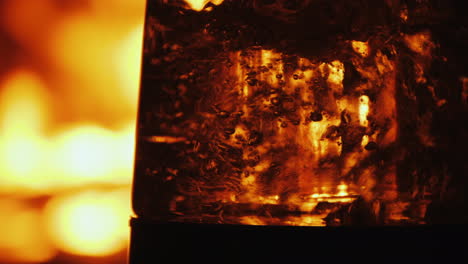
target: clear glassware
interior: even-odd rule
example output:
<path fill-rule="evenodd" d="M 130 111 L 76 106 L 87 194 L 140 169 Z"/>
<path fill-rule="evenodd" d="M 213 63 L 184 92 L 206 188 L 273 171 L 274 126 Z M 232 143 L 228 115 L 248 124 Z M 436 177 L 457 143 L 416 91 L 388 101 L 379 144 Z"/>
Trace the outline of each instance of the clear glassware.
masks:
<path fill-rule="evenodd" d="M 161 221 L 262 225 L 300 225 L 311 226 L 367 224 L 425 224 L 426 209 L 446 177 L 444 161 L 427 162 L 444 154 L 439 147 L 448 136 L 437 131 L 442 125 L 433 123 L 434 115 L 445 104 L 451 104 L 440 91 L 442 86 L 439 76 L 428 74 L 438 65 L 443 65 L 445 59 L 434 55 L 439 51 L 437 39 L 429 27 L 421 29 L 421 25 L 434 18 L 421 10 L 421 4 L 408 5 L 400 1 L 304 1 L 263 0 L 185 1 L 149 0 L 147 10 L 141 92 L 140 96 L 133 204 L 136 216 Z"/>

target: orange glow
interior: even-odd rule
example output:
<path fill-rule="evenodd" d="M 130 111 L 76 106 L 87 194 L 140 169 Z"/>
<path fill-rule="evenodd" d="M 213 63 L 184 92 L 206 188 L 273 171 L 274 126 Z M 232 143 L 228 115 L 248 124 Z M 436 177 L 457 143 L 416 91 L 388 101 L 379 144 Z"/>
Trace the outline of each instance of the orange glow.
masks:
<path fill-rule="evenodd" d="M 85 1 L 87 11 L 75 10 L 71 12 L 54 7 L 51 1 L 9 0 L 2 13 L 6 35 L 27 55 L 16 62 L 21 67 L 6 74 L 0 84 L 0 194 L 52 197 L 43 210 L 12 201 L 0 202 L 0 261 L 34 263 L 49 261 L 60 250 L 74 255 L 107 256 L 117 253 L 128 245 L 128 220 L 131 213 L 128 187 L 131 182 L 134 157 L 135 131 L 143 33 L 144 7 L 146 0 Z M 280 91 L 287 97 L 300 98 L 302 104 L 295 102 L 277 108 L 295 107 L 288 117 L 272 117 L 272 123 L 279 133 L 253 147 L 262 160 L 241 172 L 240 185 L 243 194 L 224 193 L 223 200 L 232 203 L 251 203 L 256 206 L 292 208 L 303 215 L 275 221 L 274 217 L 242 216 L 241 223 L 251 225 L 284 224 L 298 226 L 325 226 L 323 219 L 327 214 L 313 212 L 319 203 L 352 203 L 358 195 L 370 200 L 376 198 L 373 189 L 377 182 L 373 168 L 358 172 L 356 185 L 346 181 L 349 172 L 371 152 L 364 149 L 370 142 L 382 148 L 396 141 L 398 130 L 395 95 L 397 60 L 386 54 L 400 54 L 391 48 L 384 55 L 371 42 L 347 41 L 346 58 L 331 56 L 323 63 L 312 57 L 298 59 L 297 68 L 290 72 L 287 57 L 293 54 L 282 54 L 279 50 L 254 48 L 251 55 L 242 57 L 243 50 L 228 55 L 234 65 L 228 74 L 235 80 L 235 92 L 243 96 L 238 109 L 246 116 L 254 116 L 250 100 L 265 87 Z M 271 154 L 273 148 L 287 148 L 293 143 L 299 147 L 296 156 L 288 157 L 280 176 L 297 175 L 297 183 L 281 179 L 283 190 L 262 190 L 261 182 L 274 162 Z M 416 58 L 428 59 L 435 47 L 430 33 L 421 32 L 411 35 L 403 35 L 404 42 Z M 340 115 L 344 111 L 351 114 L 349 126 L 362 126 L 355 152 L 348 154 L 342 144 L 346 137 L 340 132 L 328 137 L 333 128 L 342 129 Z M 394 201 L 397 196 L 395 175 L 389 173 L 390 185 L 382 197 L 392 202 L 390 206 L 394 213 L 387 218 L 394 220 L 403 219 L 402 212 L 405 205 Z M 360 83 L 356 93 L 344 93 L 345 62 L 348 71 L 349 56 L 365 83 Z M 210 11 L 209 4 L 220 5 L 225 0 L 184 0 L 175 2 L 189 13 Z M 249 128 L 244 124 L 235 124 L 229 143 L 249 139 Z M 153 135 L 144 139 L 154 143 L 189 143 L 185 137 Z M 424 83 L 428 67 L 416 62 L 414 71 L 418 82 Z M 260 109 L 273 107 L 272 101 L 279 93 L 271 93 L 262 100 Z M 247 81 L 248 73 L 255 71 L 259 84 L 250 86 Z M 378 131 L 372 132 L 374 120 L 385 120 L 385 131 L 380 131 L 383 124 L 376 125 Z M 468 78 L 464 78 L 464 99 L 468 105 Z M 283 192 L 289 188 L 301 190 L 290 197 Z M 320 121 L 311 121 L 311 113 L 320 114 Z M 408 20 L 408 10 L 403 9 L 400 18 Z M 269 126 L 268 122 L 258 119 L 261 128 Z M 248 160 L 249 151 L 245 150 L 242 158 Z M 331 163 L 340 158 L 339 167 Z M 337 178 L 332 182 L 325 182 L 330 178 Z M 291 125 L 296 119 L 300 125 Z M 179 202 L 186 197 L 178 196 Z"/>
<path fill-rule="evenodd" d="M 260 218 L 256 216 L 245 216 L 241 217 L 241 223 L 248 225 L 255 225 L 259 226 L 261 225 L 265 225 L 265 221 L 264 221 Z"/>
<path fill-rule="evenodd" d="M 289 216 L 285 218 L 279 217 L 247 216 L 242 216 L 240 219 L 240 223 L 248 225 L 281 225 L 304 226 L 326 226 L 324 219 L 332 209 L 317 214 L 317 213 L 310 214 L 320 202 L 337 203 L 341 203 L 346 204 L 351 203 L 355 200 L 356 196 L 351 195 L 348 192 L 348 185 L 342 183 L 336 187 L 337 193 L 329 193 L 329 188 L 325 187 L 320 188 L 322 192 L 318 193 L 314 193 L 303 199 L 296 197 L 294 197 L 288 200 L 287 205 L 297 208 L 304 215 L 296 216 Z M 279 195 L 274 195 L 266 197 L 259 196 L 255 202 L 261 204 L 278 205 L 280 204 Z"/>
<path fill-rule="evenodd" d="M 63 98 L 67 103 L 66 107 L 71 112 L 83 116 L 88 116 L 94 120 L 112 124 L 135 118 L 137 109 L 137 101 L 142 44 L 143 20 L 142 16 L 130 23 L 115 25 L 111 21 L 85 14 L 81 14 L 67 17 L 50 28 L 53 33 L 48 40 L 44 51 L 61 71 L 61 75 L 54 80 L 55 85 L 68 87 L 63 94 Z M 112 86 L 112 96 L 108 93 Z"/>
<path fill-rule="evenodd" d="M 185 1 L 190 7 L 192 9 L 196 11 L 202 11 L 207 4 L 211 2 L 213 4 L 217 5 L 221 4 L 224 0 L 185 0 Z"/>
<path fill-rule="evenodd" d="M 101 128 L 95 125 L 80 125 L 52 136 L 46 134 L 49 122 L 49 112 L 47 106 L 49 99 L 46 94 L 45 84 L 32 72 L 22 70 L 13 73 L 2 85 L 2 93 L 0 97 L 0 122 L 1 126 L 0 135 L 0 152 L 3 158 L 0 162 L 0 169 L 2 181 L 0 188 L 5 191 L 13 191 L 17 188 L 27 189 L 42 192 L 60 187 L 93 182 L 106 182 L 114 184 L 130 182 L 131 176 L 134 136 L 133 121 L 128 127 L 116 132 Z"/>
<path fill-rule="evenodd" d="M 38 228 L 43 222 L 41 211 L 37 209 L 31 208 L 27 204 L 12 200 L 3 200 L 0 200 L 0 252 L 0 261 L 8 263 L 40 263 L 47 262 L 57 254 L 55 248 L 49 241 L 46 233 L 42 228 Z"/>
<path fill-rule="evenodd" d="M 365 126 L 366 127 L 368 126 L 368 122 L 367 118 L 369 113 L 369 97 L 364 95 L 359 98 L 359 119 L 361 126 Z"/>
<path fill-rule="evenodd" d="M 129 190 L 111 192 L 103 192 L 89 191 L 73 195 L 56 198 L 49 202 L 46 209 L 46 219 L 49 224 L 48 231 L 58 248 L 73 254 L 95 256 L 106 256 L 117 252 L 123 249 L 127 242 L 127 224 L 129 216 Z"/>
<path fill-rule="evenodd" d="M 322 135 L 324 135 L 330 125 L 339 125 L 339 119 L 331 119 L 329 120 L 325 117 L 323 121 L 319 122 L 314 122 L 310 123 L 309 128 L 309 139 L 312 144 L 313 149 L 316 154 L 316 158 L 317 160 L 321 157 L 325 156 L 327 154 L 339 155 L 341 152 L 341 145 L 337 144 L 337 142 L 330 141 L 326 140 L 323 140 Z"/>
<path fill-rule="evenodd" d="M 322 214 L 320 215 L 312 215 L 300 217 L 290 217 L 285 223 L 293 226 L 325 226 L 325 224 L 323 218 L 325 218 L 327 214 Z"/>
<path fill-rule="evenodd" d="M 368 135 L 364 135 L 361 142 L 361 146 L 364 147 L 369 143 L 369 137 Z"/>
<path fill-rule="evenodd" d="M 342 83 L 344 79 L 344 65 L 341 61 L 335 60 L 325 66 L 323 66 L 328 68 L 328 82 L 331 88 L 335 91 L 341 94 L 343 89 L 343 85 Z M 324 73 L 327 71 L 322 68 L 322 70 Z"/>
<path fill-rule="evenodd" d="M 3 66 L 16 65 L 0 76 L 0 195 L 0 262 L 13 263 L 45 263 L 55 256 L 58 250 L 80 255 L 101 256 L 112 254 L 127 246 L 128 234 L 128 220 L 131 213 L 128 187 L 131 183 L 134 156 L 135 128 L 143 30 L 145 1 L 131 1 L 125 0 L 103 1 L 95 0 L 64 5 L 49 1 L 10 0 L 2 2 L 0 10 L 2 31 L 16 46 L 11 50 L 1 50 L 2 54 L 11 53 L 11 59 L 8 55 Z M 35 197 L 52 197 L 45 210 L 35 201 L 30 204 L 29 199 Z M 78 190 L 86 191 L 75 195 L 61 196 L 62 192 L 74 192 Z M 98 186 L 107 190 L 85 192 Z M 110 191 L 124 186 L 125 190 Z M 6 196 L 15 196 L 10 201 Z"/>
<path fill-rule="evenodd" d="M 260 196 L 259 198 L 259 202 L 263 204 L 278 204 L 279 199 L 279 195 L 274 195 L 272 196 L 264 197 Z"/>
<path fill-rule="evenodd" d="M 11 136 L 19 133 L 29 135 L 35 135 L 42 132 L 47 124 L 48 111 L 47 106 L 49 101 L 46 95 L 46 86 L 35 73 L 25 70 L 19 70 L 10 74 L 8 79 L 1 85 L 1 96 L 0 113 L 2 113 L 1 126 L 1 130 L 2 136 Z"/>
<path fill-rule="evenodd" d="M 335 193 L 331 193 L 327 192 L 329 188 L 323 187 L 322 188 L 322 192 L 320 193 L 314 193 L 308 196 L 311 200 L 318 202 L 324 201 L 331 202 L 335 202 L 348 203 L 352 202 L 355 198 L 351 196 L 351 195 L 348 191 L 348 185 L 342 183 L 342 184 L 338 185 L 337 188 L 337 192 Z"/>
<path fill-rule="evenodd" d="M 3 157 L 1 166 L 2 176 L 2 188 L 11 188 L 13 189 L 18 186 L 26 186 L 31 187 L 38 184 L 34 181 L 38 180 L 38 175 L 34 173 L 41 168 L 44 158 L 42 155 L 44 152 L 44 145 L 39 138 L 35 138 L 31 137 L 27 138 L 22 138 L 18 136 L 2 143 L 2 157 Z"/>
<path fill-rule="evenodd" d="M 187 141 L 187 139 L 183 137 L 179 137 L 161 136 L 153 136 L 148 138 L 148 141 L 156 143 L 170 143 L 168 144 L 174 143 L 178 143 Z"/>
<path fill-rule="evenodd" d="M 412 35 L 406 35 L 404 38 L 406 44 L 410 49 L 419 54 L 424 56 L 428 56 L 431 54 L 432 50 L 434 47 L 434 45 L 431 40 L 431 36 L 430 33 L 426 32 L 423 32 Z"/>
<path fill-rule="evenodd" d="M 95 126 L 80 126 L 65 131 L 52 138 L 40 137 L 23 137 L 19 134 L 11 137 L 0 145 L 0 149 L 5 158 L 1 160 L 0 167 L 4 180 L 1 187 L 5 190 L 12 190 L 19 188 L 39 193 L 56 190 L 63 187 L 80 186 L 86 185 L 91 183 L 126 184 L 130 183 L 134 148 L 134 128 L 114 132 Z"/>
<path fill-rule="evenodd" d="M 330 172 L 321 172 L 323 175 L 317 175 L 312 171 L 320 167 L 319 162 L 323 159 L 329 157 L 339 157 L 342 151 L 341 136 L 330 138 L 324 136 L 332 126 L 338 127 L 341 121 L 339 113 L 345 110 L 353 109 L 354 113 L 359 111 L 351 103 L 351 98 L 337 97 L 331 114 L 323 112 L 317 107 L 297 108 L 297 117 L 300 121 L 295 125 L 285 125 L 285 121 L 277 121 L 276 135 L 272 136 L 271 141 L 265 140 L 255 147 L 255 155 L 259 156 L 260 160 L 242 175 L 240 183 L 244 191 L 241 195 L 229 194 L 223 194 L 224 200 L 236 203 L 250 203 L 260 205 L 268 205 L 291 206 L 305 213 L 311 213 L 319 202 L 350 203 L 356 198 L 348 193 L 347 185 L 341 185 L 339 190 L 332 183 L 329 188 L 325 188 L 320 192 L 308 192 L 315 186 L 322 184 L 318 178 L 328 178 Z M 250 49 L 230 55 L 236 63 L 228 74 L 238 81 L 236 89 L 241 96 L 242 109 L 247 117 L 249 99 L 262 88 L 255 84 L 261 82 L 274 89 L 280 87 L 277 91 L 270 94 L 260 102 L 261 106 L 266 109 L 273 107 L 292 107 L 291 101 L 282 102 L 280 98 L 282 92 L 285 97 L 294 93 L 298 93 L 298 98 L 311 105 L 317 100 L 315 92 L 310 88 L 312 83 L 321 78 L 325 79 L 334 92 L 341 94 L 343 89 L 344 69 L 344 64 L 338 60 L 318 65 L 307 59 L 303 58 L 298 58 L 298 67 L 292 72 L 285 72 L 283 63 L 284 55 L 274 50 L 267 50 Z M 300 155 L 289 157 L 284 169 L 298 174 L 301 195 L 293 195 L 284 201 L 279 192 L 267 194 L 262 193 L 262 174 L 267 173 L 274 162 L 268 152 L 274 147 L 281 146 L 285 147 L 293 142 L 303 147 Z M 236 126 L 233 135 L 228 139 L 230 144 L 239 145 L 241 140 L 248 138 L 250 128 L 242 124 Z M 245 224 L 261 225 L 267 223 L 277 223 L 257 217 L 248 217 L 242 220 Z M 297 225 L 306 225 L 309 221 L 300 218 L 286 220 Z M 311 121 L 311 112 L 316 112 L 321 117 L 314 121 Z M 243 159 L 249 159 L 249 150 L 243 153 Z M 254 84 L 247 81 L 255 77 Z M 277 224 L 286 224 L 281 221 Z M 366 118 L 368 113 L 363 113 Z M 324 221 L 319 221 L 322 226 Z"/>
<path fill-rule="evenodd" d="M 369 54 L 369 47 L 367 42 L 355 41 L 353 41 L 351 42 L 353 50 L 357 53 L 363 57 L 367 57 Z"/>
<path fill-rule="evenodd" d="M 41 138 L 47 123 L 47 109 L 46 105 L 48 100 L 45 94 L 45 88 L 43 83 L 35 74 L 28 71 L 23 70 L 12 73 L 2 86 L 2 92 L 0 102 L 0 122 L 1 126 L 0 135 L 0 152 L 3 158 L 0 162 L 0 169 L 2 181 L 2 188 L 8 188 L 18 185 L 32 185 L 37 179 L 37 173 L 33 173 L 38 170 L 44 161 L 42 155 L 45 150 L 45 141 Z"/>
<path fill-rule="evenodd" d="M 139 23 L 121 42 L 115 52 L 115 66 L 116 64 L 118 74 L 116 75 L 120 80 L 121 88 L 123 92 L 124 98 L 130 106 L 137 106 L 138 93 L 141 65 L 141 54 L 143 35 L 143 28 Z"/>
<path fill-rule="evenodd" d="M 57 175 L 55 180 L 46 178 L 44 180 L 48 179 L 52 187 L 56 188 L 62 186 L 82 186 L 92 184 L 109 184 L 113 185 L 128 184 L 131 180 L 134 149 L 134 131 L 133 126 L 130 128 L 124 128 L 119 131 L 111 131 L 95 126 L 81 126 L 64 131 L 54 139 L 52 146 L 53 151 L 49 157 L 49 167 L 53 168 L 53 175 Z"/>
<path fill-rule="evenodd" d="M 409 13 L 407 8 L 403 9 L 402 9 L 400 13 L 400 17 L 403 21 L 407 21 L 408 19 L 408 14 L 409 16 L 408 12 Z"/>
<path fill-rule="evenodd" d="M 115 145 L 116 141 L 112 132 L 95 126 L 81 126 L 64 132 L 55 141 L 57 145 L 55 160 L 57 162 L 57 166 L 62 172 L 66 172 L 71 179 L 84 179 L 88 178 L 90 182 L 95 182 L 101 180 L 105 176 L 110 175 L 115 165 L 114 156 L 115 158 Z"/>

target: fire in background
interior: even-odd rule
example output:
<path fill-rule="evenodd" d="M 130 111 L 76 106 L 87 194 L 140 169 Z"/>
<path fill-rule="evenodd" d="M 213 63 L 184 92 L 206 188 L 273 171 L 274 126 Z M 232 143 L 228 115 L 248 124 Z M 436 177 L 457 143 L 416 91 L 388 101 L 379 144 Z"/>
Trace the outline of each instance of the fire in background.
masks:
<path fill-rule="evenodd" d="M 49 261 L 61 263 L 77 263 L 90 256 L 105 258 L 107 262 L 126 262 L 125 251 L 128 240 L 128 220 L 131 214 L 130 203 L 130 187 L 133 163 L 134 133 L 136 113 L 145 1 L 128 0 L 114 1 L 86 0 L 82 1 L 24 0 L 9 0 L 0 2 L 0 223 L 0 263 L 45 263 Z"/>
<path fill-rule="evenodd" d="M 144 63 L 138 127 L 137 155 L 134 206 L 138 216 L 163 221 L 266 225 L 392 225 L 466 222 L 466 159 L 461 154 L 466 144 L 466 58 L 466 20 L 458 10 L 459 1 L 300 1 L 155 1 L 148 2 L 144 50 Z"/>

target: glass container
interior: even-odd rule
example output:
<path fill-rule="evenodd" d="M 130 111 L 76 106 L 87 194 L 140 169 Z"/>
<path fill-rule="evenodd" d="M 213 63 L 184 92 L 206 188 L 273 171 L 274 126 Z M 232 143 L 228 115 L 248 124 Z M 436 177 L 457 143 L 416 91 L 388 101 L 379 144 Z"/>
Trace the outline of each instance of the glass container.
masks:
<path fill-rule="evenodd" d="M 467 184 L 466 141 L 468 82 L 466 40 L 466 22 L 457 7 L 458 1 L 339 0 L 335 1 L 313 0 L 292 1 L 280 0 L 219 0 L 213 1 L 149 0 L 147 6 L 138 125 L 133 201 L 134 212 L 138 218 L 163 223 L 189 223 L 273 226 L 416 225 L 431 223 L 458 223 L 467 221 L 465 200 Z"/>

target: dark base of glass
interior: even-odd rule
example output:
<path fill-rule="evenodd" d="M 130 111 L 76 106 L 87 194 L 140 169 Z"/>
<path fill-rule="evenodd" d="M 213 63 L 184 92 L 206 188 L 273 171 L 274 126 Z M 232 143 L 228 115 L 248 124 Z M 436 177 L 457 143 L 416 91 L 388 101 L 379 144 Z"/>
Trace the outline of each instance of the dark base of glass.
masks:
<path fill-rule="evenodd" d="M 174 223 L 159 223 L 142 219 L 131 219 L 132 228 L 129 264 L 158 263 L 317 263 L 359 263 L 371 261 L 377 263 L 468 263 L 468 226 L 463 225 L 443 226 L 381 227 L 309 227 L 218 225 Z"/>

